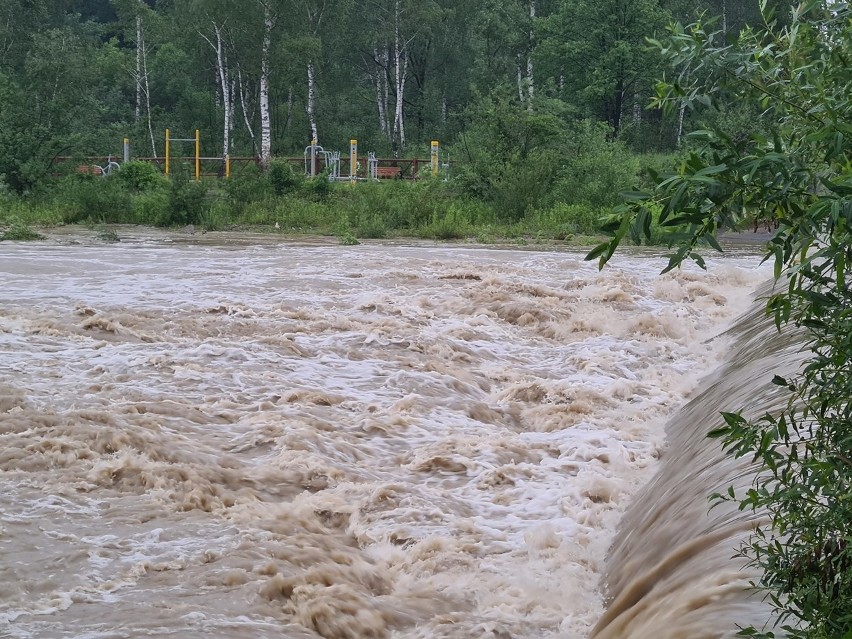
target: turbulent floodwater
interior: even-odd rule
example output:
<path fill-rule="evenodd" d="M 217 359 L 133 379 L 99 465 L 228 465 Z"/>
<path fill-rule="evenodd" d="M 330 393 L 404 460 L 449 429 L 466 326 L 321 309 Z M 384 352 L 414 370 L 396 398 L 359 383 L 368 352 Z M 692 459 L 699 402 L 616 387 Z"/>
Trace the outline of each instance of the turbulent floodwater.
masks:
<path fill-rule="evenodd" d="M 652 477 L 664 445 L 666 421 L 706 374 L 718 364 L 730 339 L 716 337 L 746 306 L 761 277 L 754 258 L 729 258 L 712 264 L 709 273 L 689 271 L 659 276 L 664 259 L 624 255 L 602 274 L 578 254 L 418 246 L 172 245 L 151 241 L 110 245 L 1 245 L 0 265 L 0 637 L 106 639 L 125 637 L 236 638 L 576 638 L 586 636 L 605 611 L 599 584 L 619 519 L 633 494 Z"/>

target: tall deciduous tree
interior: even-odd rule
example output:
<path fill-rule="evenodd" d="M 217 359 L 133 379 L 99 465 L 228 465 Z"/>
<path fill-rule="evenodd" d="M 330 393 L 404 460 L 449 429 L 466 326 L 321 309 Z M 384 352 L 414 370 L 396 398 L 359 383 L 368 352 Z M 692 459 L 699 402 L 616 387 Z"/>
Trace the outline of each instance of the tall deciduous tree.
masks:
<path fill-rule="evenodd" d="M 551 20 L 551 29 L 565 43 L 562 49 L 565 64 L 572 70 L 570 98 L 587 109 L 588 114 L 603 119 L 609 123 L 616 135 L 622 130 L 623 116 L 650 92 L 658 65 L 644 40 L 663 30 L 669 17 L 656 0 L 577 0 L 563 3 Z"/>

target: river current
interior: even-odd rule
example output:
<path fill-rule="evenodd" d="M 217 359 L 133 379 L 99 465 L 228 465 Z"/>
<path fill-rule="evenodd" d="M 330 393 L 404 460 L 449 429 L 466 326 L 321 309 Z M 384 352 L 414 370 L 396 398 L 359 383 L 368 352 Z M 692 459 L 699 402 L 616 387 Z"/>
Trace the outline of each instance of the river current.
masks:
<path fill-rule="evenodd" d="M 112 245 L 59 242 L 0 245 L 0 636 L 18 639 L 177 637 L 183 639 L 534 638 L 655 637 L 661 623 L 635 593 L 654 590 L 646 574 L 691 526 L 706 526 L 706 491 L 681 500 L 650 482 L 662 464 L 677 464 L 681 488 L 704 467 L 697 452 L 686 460 L 667 453 L 666 425 L 690 397 L 712 416 L 724 407 L 696 392 L 701 380 L 726 361 L 726 352 L 747 338 L 729 328 L 751 305 L 755 288 L 769 276 L 750 255 L 712 260 L 706 273 L 694 267 L 660 276 L 665 260 L 652 254 L 622 255 L 601 273 L 579 253 L 434 246 L 175 243 L 143 238 Z M 669 527 L 658 528 L 646 515 L 662 499 Z M 721 390 L 735 400 L 746 392 L 743 380 Z M 690 587 L 673 577 L 668 594 Z"/>

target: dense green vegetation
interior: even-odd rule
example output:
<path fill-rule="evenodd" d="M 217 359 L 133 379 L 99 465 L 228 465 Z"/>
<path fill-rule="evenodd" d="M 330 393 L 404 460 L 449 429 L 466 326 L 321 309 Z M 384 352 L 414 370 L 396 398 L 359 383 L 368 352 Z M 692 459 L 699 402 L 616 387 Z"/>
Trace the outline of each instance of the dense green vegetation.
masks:
<path fill-rule="evenodd" d="M 767 9 L 763 27 L 745 31 L 731 44 L 701 23 L 673 30 L 670 38 L 658 44 L 662 54 L 680 68 L 693 70 L 659 86 L 660 106 L 701 103 L 721 107 L 733 100 L 763 105 L 769 132 L 732 136 L 719 129 L 696 132 L 697 146 L 677 172 L 657 176 L 655 189 L 633 193 L 621 209 L 622 218 L 610 226 L 611 241 L 594 249 L 589 257 L 607 261 L 623 237 L 649 237 L 652 217 L 671 230 L 677 246 L 670 268 L 689 258 L 701 261 L 697 250 L 703 242 L 715 247 L 714 234 L 754 214 L 777 221 L 780 227 L 768 247 L 767 259 L 774 260 L 778 284 L 766 307 L 782 331 L 804 331 L 810 355 L 800 373 L 791 380 L 776 376 L 774 382 L 789 398 L 786 410 L 751 421 L 733 410 L 724 414 L 724 425 L 712 433 L 734 456 L 752 458 L 761 471 L 745 495 L 732 490 L 715 498 L 737 500 L 742 508 L 769 513 L 770 524 L 759 528 L 741 553 L 763 572 L 758 585 L 776 609 L 778 627 L 743 630 L 745 635 L 848 639 L 852 634 L 852 334 L 852 293 L 849 284 L 852 261 L 852 82 L 852 9 L 847 3 L 809 1 L 799 7 L 790 26 L 782 26 Z"/>
<path fill-rule="evenodd" d="M 133 223 L 169 226 L 193 224 L 210 230 L 238 224 L 337 234 L 343 243 L 398 234 L 437 238 L 563 239 L 593 232 L 618 203 L 618 191 L 629 191 L 606 230 L 613 238 L 589 254 L 605 263 L 623 240 L 667 240 L 678 246 L 669 268 L 699 257 L 702 244 L 717 248 L 715 233 L 768 219 L 780 225 L 767 253 L 785 284 L 768 305 L 781 330 L 805 329 L 812 356 L 798 378 L 774 380 L 791 398 L 787 410 L 752 422 L 731 411 L 715 435 L 737 456 L 752 456 L 763 470 L 748 494 L 728 496 L 771 515 L 771 526 L 759 530 L 743 552 L 763 570 L 762 587 L 779 611 L 780 632 L 803 637 L 849 637 L 852 630 L 852 548 L 850 537 L 852 478 L 852 394 L 849 271 L 852 260 L 852 71 L 852 15 L 846 2 L 768 0 L 373 0 L 3 0 L 0 17 L 0 239 L 37 239 L 28 225 Z M 449 177 L 352 185 L 305 178 L 299 165 L 285 162 L 315 138 L 328 149 L 345 149 L 351 137 L 382 157 L 424 157 L 431 139 L 438 139 L 453 162 Z M 119 155 L 123 137 L 131 137 L 135 156 L 162 156 L 165 127 L 182 137 L 202 129 L 205 156 L 257 156 L 258 168 L 242 166 L 232 178 L 193 181 L 184 165 L 165 178 L 160 165 L 137 160 L 107 179 L 76 171 L 87 156 Z M 104 228 L 104 241 L 119 239 Z M 769 637 L 765 629 L 744 632 Z"/>
<path fill-rule="evenodd" d="M 687 21 L 705 11 L 723 16 L 722 26 L 732 36 L 759 19 L 757 0 L 734 3 L 727 0 L 375 0 L 245 0 L 5 0 L 0 7 L 0 223 L 124 222 L 166 225 L 201 224 L 210 228 L 246 224 L 371 236 L 404 233 L 441 237 L 463 234 L 560 237 L 593 231 L 617 200 L 617 193 L 647 181 L 647 166 L 669 170 L 679 162 L 684 127 L 716 123 L 735 131 L 749 131 L 759 118 L 759 107 L 745 104 L 722 112 L 671 113 L 648 107 L 655 79 L 664 74 L 666 61 L 646 43 L 673 20 Z M 430 139 L 439 139 L 452 166 L 448 183 L 357 185 L 307 183 L 274 159 L 300 155 L 313 137 L 327 149 L 347 150 L 350 137 L 381 157 L 427 157 Z M 211 178 L 197 187 L 180 172 L 170 184 L 133 163 L 121 172 L 133 174 L 99 180 L 76 171 L 91 156 L 120 156 L 122 138 L 131 138 L 134 158 L 164 156 L 164 129 L 184 138 L 201 129 L 204 157 L 258 157 L 261 171 L 241 169 L 229 183 Z M 789 0 L 776 0 L 775 5 L 786 16 Z M 177 144 L 172 152 L 185 155 L 189 148 Z M 206 171 L 221 170 L 221 164 L 207 162 Z"/>

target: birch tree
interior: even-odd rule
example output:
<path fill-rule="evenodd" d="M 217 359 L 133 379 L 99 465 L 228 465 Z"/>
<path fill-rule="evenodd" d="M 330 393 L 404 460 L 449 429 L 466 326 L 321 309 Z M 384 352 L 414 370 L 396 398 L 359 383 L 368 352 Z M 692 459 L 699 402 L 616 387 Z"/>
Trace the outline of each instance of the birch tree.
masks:
<path fill-rule="evenodd" d="M 535 31 L 536 7 L 536 0 L 528 0 L 529 4 L 528 44 L 526 69 L 527 91 L 530 104 L 528 108 L 532 108 L 532 103 L 535 95 L 534 70 L 534 65 L 533 58 L 535 50 Z"/>
<path fill-rule="evenodd" d="M 318 75 L 324 65 L 323 57 L 327 43 L 331 43 L 337 35 L 345 31 L 345 23 L 349 17 L 352 4 L 351 0 L 293 0 L 295 19 L 291 27 L 291 31 L 294 41 L 294 53 L 302 62 L 305 71 L 306 85 L 305 111 L 309 125 L 311 139 L 319 140 L 318 112 Z"/>
<path fill-rule="evenodd" d="M 233 86 L 226 48 L 225 26 L 211 19 L 213 34 L 212 39 L 200 31 L 201 36 L 215 52 L 215 64 L 221 92 L 224 115 L 223 120 L 223 145 L 222 156 L 223 160 L 227 159 L 231 152 L 231 132 L 233 128 Z"/>
<path fill-rule="evenodd" d="M 151 146 L 152 157 L 157 157 L 157 149 L 153 123 L 151 97 L 151 86 L 148 62 L 151 50 L 146 37 L 146 30 L 148 23 L 155 21 L 157 16 L 143 0 L 113 0 L 113 6 L 117 12 L 120 20 L 125 26 L 128 33 L 128 39 L 132 41 L 135 51 L 133 68 L 128 70 L 133 80 L 135 92 L 134 121 L 138 124 L 142 123 L 143 111 L 145 118 L 145 126 Z"/>
<path fill-rule="evenodd" d="M 261 139 L 260 156 L 261 165 L 264 170 L 268 170 L 272 155 L 272 127 L 270 111 L 270 88 L 272 49 L 272 36 L 279 19 L 280 5 L 274 0 L 256 0 L 262 9 L 262 24 L 259 90 L 260 134 Z"/>

